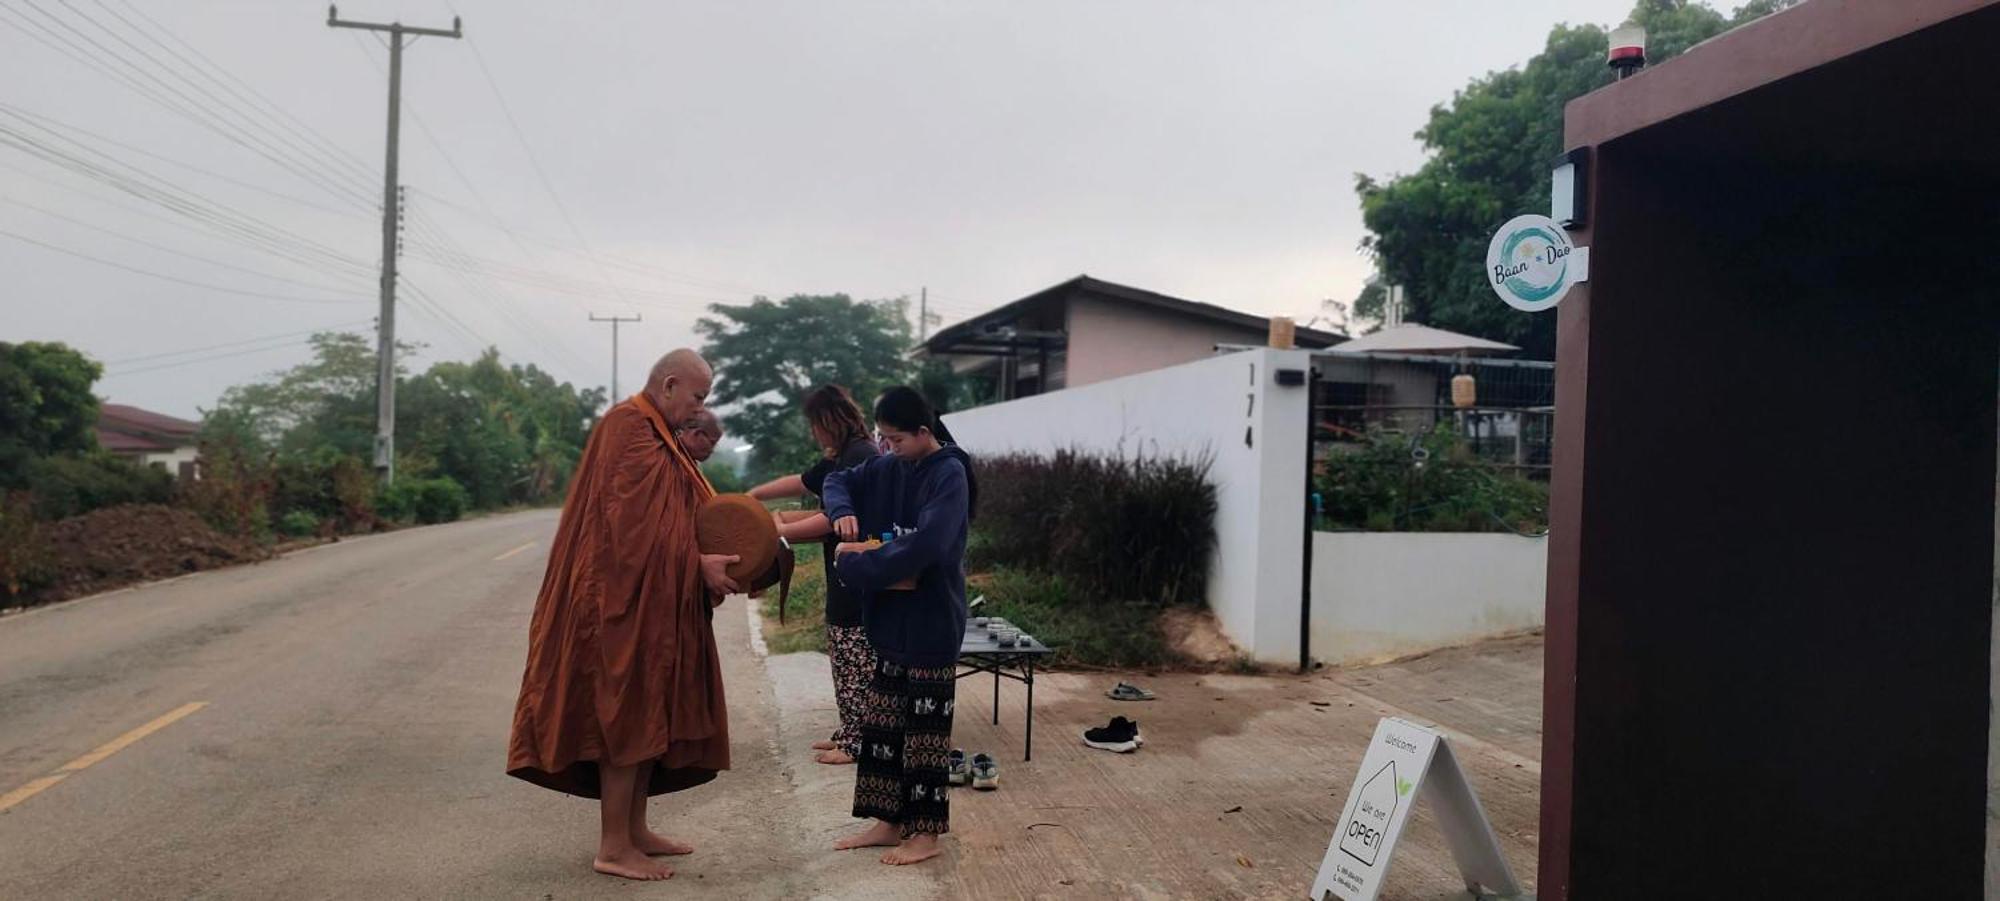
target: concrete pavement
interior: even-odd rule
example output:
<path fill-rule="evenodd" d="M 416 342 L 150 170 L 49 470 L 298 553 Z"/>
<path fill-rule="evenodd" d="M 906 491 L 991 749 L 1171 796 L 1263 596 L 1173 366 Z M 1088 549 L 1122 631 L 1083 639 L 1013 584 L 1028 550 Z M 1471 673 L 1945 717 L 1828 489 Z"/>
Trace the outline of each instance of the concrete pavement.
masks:
<path fill-rule="evenodd" d="M 773 686 L 753 646 L 741 598 L 717 610 L 737 767 L 709 786 L 654 801 L 655 828 L 698 845 L 670 882 L 641 885 L 591 874 L 596 805 L 539 790 L 503 775 L 505 741 L 525 652 L 526 626 L 557 514 L 541 510 L 347 541 L 263 563 L 145 586 L 0 619 L 0 808 L 0 898 L 286 897 L 567 898 L 578 897 L 919 898 L 937 895 L 942 873 L 889 869 L 824 849 L 838 816 L 799 812 L 799 755 L 780 746 Z"/>

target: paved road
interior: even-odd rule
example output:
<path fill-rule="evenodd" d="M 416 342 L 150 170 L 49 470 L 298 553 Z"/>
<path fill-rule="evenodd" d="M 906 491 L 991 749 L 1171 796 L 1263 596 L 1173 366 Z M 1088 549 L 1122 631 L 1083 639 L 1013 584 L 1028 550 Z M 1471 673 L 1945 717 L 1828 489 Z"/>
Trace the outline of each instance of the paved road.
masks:
<path fill-rule="evenodd" d="M 301 897 L 884 897 L 860 862 L 827 864 L 824 832 L 797 817 L 793 768 L 779 748 L 776 707 L 763 661 L 753 653 L 742 599 L 716 612 L 732 714 L 735 772 L 655 808 L 655 827 L 698 844 L 672 882 L 643 886 L 595 877 L 586 867 L 594 845 L 595 805 L 535 789 L 503 775 L 505 740 L 524 656 L 526 625 L 557 516 L 546 510 L 342 542 L 251 567 L 202 574 L 0 619 L 0 808 L 0 898 Z"/>

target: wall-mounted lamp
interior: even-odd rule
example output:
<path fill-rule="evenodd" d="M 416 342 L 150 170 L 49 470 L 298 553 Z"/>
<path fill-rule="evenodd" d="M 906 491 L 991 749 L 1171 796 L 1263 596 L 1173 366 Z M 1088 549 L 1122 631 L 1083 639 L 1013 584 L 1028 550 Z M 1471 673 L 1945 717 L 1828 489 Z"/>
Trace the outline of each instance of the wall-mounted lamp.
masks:
<path fill-rule="evenodd" d="M 1581 147 L 1570 151 L 1558 159 L 1552 171 L 1550 217 L 1566 229 L 1582 228 L 1586 223 L 1588 181 L 1590 152 L 1588 147 Z"/>

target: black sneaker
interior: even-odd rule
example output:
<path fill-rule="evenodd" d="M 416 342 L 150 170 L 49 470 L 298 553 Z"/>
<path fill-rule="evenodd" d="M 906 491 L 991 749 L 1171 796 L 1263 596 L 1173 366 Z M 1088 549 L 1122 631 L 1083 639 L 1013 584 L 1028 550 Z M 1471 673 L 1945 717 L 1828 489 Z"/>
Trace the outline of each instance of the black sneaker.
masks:
<path fill-rule="evenodd" d="M 1108 725 L 1087 730 L 1083 736 L 1084 743 L 1089 747 L 1121 753 L 1131 753 L 1140 746 L 1138 724 L 1121 716 L 1113 719 Z"/>
<path fill-rule="evenodd" d="M 1146 740 L 1137 721 L 1128 721 L 1132 729 L 1134 741 L 1141 749 L 1145 746 Z M 1115 718 L 1114 722 L 1118 719 L 1123 718 Z"/>

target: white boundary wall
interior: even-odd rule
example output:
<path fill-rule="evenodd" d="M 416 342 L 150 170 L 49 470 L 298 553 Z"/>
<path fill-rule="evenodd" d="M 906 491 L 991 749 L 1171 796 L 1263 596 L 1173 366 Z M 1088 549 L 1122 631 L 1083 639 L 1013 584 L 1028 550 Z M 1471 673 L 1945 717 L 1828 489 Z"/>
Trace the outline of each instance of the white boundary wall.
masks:
<path fill-rule="evenodd" d="M 1545 620 L 1547 539 L 1485 533 L 1356 533 L 1314 532 L 1311 651 L 1314 657 L 1330 664 L 1354 664 L 1390 658 L 1542 626 Z"/>
<path fill-rule="evenodd" d="M 1218 490 L 1218 546 L 1208 585 L 1208 601 L 1228 636 L 1262 662 L 1294 664 L 1298 661 L 1309 393 L 1305 385 L 1277 385 L 1277 370 L 1311 371 L 1309 352 L 1259 349 L 1236 352 L 1168 368 L 946 415 L 945 420 L 958 442 L 975 457 L 1018 451 L 1046 454 L 1068 448 L 1145 456 L 1186 457 L 1207 453 L 1213 457 L 1210 475 Z"/>

